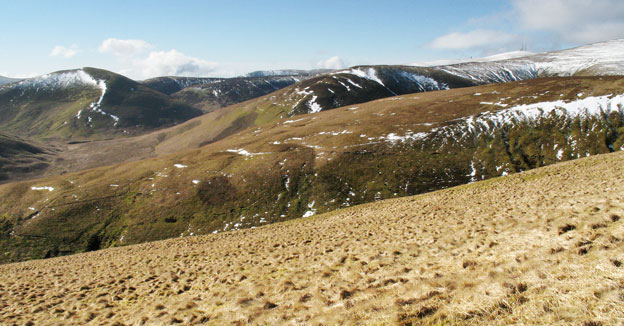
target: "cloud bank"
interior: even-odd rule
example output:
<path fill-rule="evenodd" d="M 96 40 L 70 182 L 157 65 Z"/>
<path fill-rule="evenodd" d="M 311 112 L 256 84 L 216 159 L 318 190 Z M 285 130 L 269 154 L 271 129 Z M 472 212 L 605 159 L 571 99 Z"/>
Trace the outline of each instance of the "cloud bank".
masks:
<path fill-rule="evenodd" d="M 216 71 L 217 63 L 204 60 L 188 56 L 174 49 L 167 51 L 156 51 L 150 52 L 148 56 L 134 61 L 135 69 L 139 75 L 144 77 L 167 76 L 205 76 Z"/>
<path fill-rule="evenodd" d="M 98 50 L 103 53 L 111 53 L 117 56 L 132 56 L 141 53 L 147 49 L 152 47 L 149 43 L 143 40 L 131 39 L 124 40 L 120 39 L 110 38 L 103 41 Z"/>
<path fill-rule="evenodd" d="M 624 37 L 624 1 L 618 0 L 512 0 L 513 10 L 521 28 L 534 31 L 544 31 L 552 33 L 561 40 L 580 44 L 599 42 Z"/>
<path fill-rule="evenodd" d="M 60 57 L 68 59 L 74 57 L 78 52 L 77 47 L 74 45 L 70 48 L 65 47 L 60 45 L 56 45 L 52 50 L 49 55 L 53 57 Z"/>
<path fill-rule="evenodd" d="M 588 44 L 620 38 L 624 38 L 624 1 L 618 0 L 510 0 L 510 10 L 472 19 L 464 26 L 467 30 L 453 32 L 437 37 L 427 44 L 429 48 L 441 50 L 465 50 L 480 51 L 483 55 L 498 52 L 517 50 L 525 43 L 539 44 L 552 46 L 564 44 L 570 46 Z M 514 32 L 508 32 L 502 27 L 508 24 Z"/>
<path fill-rule="evenodd" d="M 99 50 L 101 53 L 114 55 L 122 66 L 127 68 L 121 68 L 120 73 L 136 78 L 145 79 L 160 76 L 205 76 L 215 72 L 218 66 L 217 63 L 189 56 L 175 49 L 167 50 L 169 51 L 157 50 L 146 53 L 146 51 L 155 47 L 145 40 L 108 38 L 101 43 Z"/>
<path fill-rule="evenodd" d="M 477 29 L 466 33 L 450 33 L 439 37 L 433 40 L 429 45 L 431 48 L 438 49 L 467 49 L 487 46 L 495 44 L 505 44 L 516 40 L 517 36 L 503 32 L 492 30 Z"/>
<path fill-rule="evenodd" d="M 338 56 L 334 56 L 325 60 L 320 60 L 317 64 L 318 68 L 331 69 L 341 69 L 345 67 L 344 61 Z"/>

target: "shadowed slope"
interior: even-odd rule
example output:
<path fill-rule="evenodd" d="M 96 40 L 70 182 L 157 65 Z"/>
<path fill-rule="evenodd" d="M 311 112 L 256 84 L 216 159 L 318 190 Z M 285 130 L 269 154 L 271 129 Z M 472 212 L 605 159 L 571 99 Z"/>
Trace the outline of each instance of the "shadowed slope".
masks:
<path fill-rule="evenodd" d="M 144 133 L 179 123 L 200 115 L 201 111 L 171 99 L 166 95 L 151 89 L 125 77 L 108 71 L 92 68 L 61 71 L 6 85 L 0 86 L 0 126 L 5 131 L 18 135 L 40 139 L 83 140 L 120 138 Z"/>
<path fill-rule="evenodd" d="M 38 175 L 52 163 L 58 151 L 53 147 L 40 144 L 25 140 L 13 135 L 0 132 L 0 183 L 13 179 L 19 178 L 24 179 L 31 178 Z"/>

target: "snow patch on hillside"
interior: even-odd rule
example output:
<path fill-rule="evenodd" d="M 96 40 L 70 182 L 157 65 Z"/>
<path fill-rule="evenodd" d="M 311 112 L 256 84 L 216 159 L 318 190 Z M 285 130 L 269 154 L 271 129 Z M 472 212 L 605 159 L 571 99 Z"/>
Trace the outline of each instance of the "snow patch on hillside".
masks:
<path fill-rule="evenodd" d="M 234 153 L 245 156 L 250 157 L 254 157 L 252 156 L 271 154 L 269 153 L 260 152 L 258 153 L 251 153 L 246 150 L 242 149 L 229 149 L 225 151 L 227 152 Z"/>
<path fill-rule="evenodd" d="M 349 83 L 356 87 L 360 88 L 364 88 L 362 86 L 354 82 L 350 79 L 349 78 L 345 78 L 347 81 Z"/>
<path fill-rule="evenodd" d="M 476 81 L 480 83 L 496 83 L 516 81 L 537 78 L 539 68 L 536 63 L 529 61 L 520 61 L 516 62 L 499 62 L 477 63 L 471 63 L 448 66 L 442 66 L 437 69 L 451 74 Z"/>
<path fill-rule="evenodd" d="M 423 139 L 428 135 L 428 133 L 422 132 L 415 133 L 409 130 L 403 135 L 399 135 L 395 133 L 390 133 L 384 136 L 377 137 L 377 140 L 384 141 L 388 142 L 392 144 L 403 143 Z M 369 140 L 374 140 L 374 138 L 369 138 Z"/>
<path fill-rule="evenodd" d="M 96 85 L 101 91 L 101 95 L 97 101 L 90 104 L 89 108 L 91 111 L 99 113 L 105 116 L 108 116 L 114 120 L 113 126 L 117 126 L 119 121 L 119 117 L 112 114 L 106 112 L 101 109 L 101 105 L 105 95 L 107 91 L 107 86 L 105 80 L 97 80 Z M 80 118 L 81 110 L 77 113 L 77 118 Z"/>
<path fill-rule="evenodd" d="M 31 190 L 35 190 L 39 191 L 43 190 L 54 191 L 55 188 L 50 186 L 45 186 L 39 187 L 33 186 L 32 185 Z"/>
<path fill-rule="evenodd" d="M 604 95 L 606 96 L 588 97 L 568 102 L 562 100 L 520 105 L 508 109 L 486 114 L 474 119 L 474 123 L 478 124 L 489 121 L 496 126 L 500 126 L 520 120 L 536 120 L 550 114 L 565 115 L 570 118 L 579 116 L 583 117 L 596 116 L 621 111 L 624 105 L 624 95 Z"/>
<path fill-rule="evenodd" d="M 97 100 L 89 104 L 87 108 L 78 110 L 76 118 L 80 120 L 87 110 L 99 113 L 112 119 L 114 127 L 119 123 L 120 117 L 106 112 L 100 109 L 108 89 L 106 81 L 101 79 L 96 79 L 82 69 L 66 71 L 52 73 L 28 79 L 12 84 L 5 87 L 14 87 L 22 90 L 22 96 L 28 90 L 33 88 L 35 92 L 50 91 L 55 91 L 61 89 L 72 87 L 78 87 L 83 86 L 96 88 L 100 90 L 100 95 Z M 87 124 L 91 125 L 92 117 L 88 117 Z"/>
<path fill-rule="evenodd" d="M 457 59 L 444 59 L 440 60 L 428 61 L 415 62 L 410 64 L 411 66 L 430 67 L 445 65 L 450 65 L 463 63 L 476 62 L 488 62 L 506 60 L 524 57 L 535 55 L 535 53 L 526 51 L 513 51 L 509 52 L 506 52 L 484 57 L 479 58 Z"/>
<path fill-rule="evenodd" d="M 315 94 L 307 103 L 308 106 L 310 110 L 309 114 L 310 113 L 315 113 L 319 112 L 323 109 L 322 106 L 317 103 L 316 102 L 317 97 Z"/>
<path fill-rule="evenodd" d="M 457 123 L 443 127 L 432 129 L 427 135 L 442 134 L 446 136 L 456 136 L 455 131 L 459 130 L 461 137 L 481 132 L 492 133 L 497 129 L 505 126 L 524 122 L 529 123 L 533 123 L 549 116 L 553 115 L 570 119 L 581 117 L 585 118 L 590 117 L 608 116 L 611 112 L 617 112 L 624 113 L 624 94 L 618 95 L 606 95 L 602 96 L 588 97 L 567 102 L 562 100 L 519 105 L 506 109 L 458 119 Z M 557 155 L 559 156 L 563 155 L 563 151 Z"/>
<path fill-rule="evenodd" d="M 589 97 L 566 102 L 562 100 L 519 105 L 507 109 L 470 116 L 454 120 L 453 124 L 438 128 L 434 128 L 426 132 L 413 132 L 409 130 L 403 135 L 395 133 L 390 133 L 384 136 L 367 138 L 372 142 L 366 144 L 372 144 L 376 141 L 383 141 L 392 144 L 411 142 L 439 136 L 444 138 L 443 142 L 447 144 L 448 138 L 456 139 L 481 133 L 491 134 L 506 125 L 514 125 L 518 123 L 534 123 L 553 115 L 571 120 L 577 117 L 585 118 L 592 117 L 604 117 L 614 112 L 624 114 L 624 94 Z M 563 149 L 559 149 L 555 156 L 559 159 L 563 158 L 564 153 Z"/>
<path fill-rule="evenodd" d="M 620 39 L 588 45 L 566 50 L 544 53 L 530 58 L 535 61 L 540 74 L 563 76 L 570 76 L 578 73 L 584 70 L 592 70 L 592 72 L 602 75 L 619 75 L 624 73 L 624 39 Z"/>
<path fill-rule="evenodd" d="M 339 132 L 329 131 L 324 131 L 317 133 L 320 135 L 329 135 L 336 136 L 345 134 L 349 134 L 353 133 L 353 132 L 346 130 L 344 130 Z"/>
<path fill-rule="evenodd" d="M 377 82 L 378 83 L 385 87 L 385 84 L 377 77 L 375 69 L 371 68 L 369 68 L 365 70 L 359 69 L 352 69 L 345 72 L 349 73 L 357 76 L 362 78 Z"/>
<path fill-rule="evenodd" d="M 620 39 L 588 45 L 566 50 L 549 52 L 505 60 L 485 62 L 470 62 L 438 66 L 433 68 L 465 78 L 471 79 L 481 83 L 492 83 L 516 81 L 536 78 L 542 76 L 571 76 L 581 73 L 586 73 L 592 75 L 619 75 L 624 74 L 624 62 L 622 54 L 624 53 L 624 39 Z"/>
<path fill-rule="evenodd" d="M 412 73 L 406 71 L 402 71 L 398 73 L 400 76 L 412 81 L 417 84 L 418 84 L 421 90 L 425 91 L 436 90 L 449 89 L 448 85 L 441 83 L 430 77 L 425 76 Z"/>

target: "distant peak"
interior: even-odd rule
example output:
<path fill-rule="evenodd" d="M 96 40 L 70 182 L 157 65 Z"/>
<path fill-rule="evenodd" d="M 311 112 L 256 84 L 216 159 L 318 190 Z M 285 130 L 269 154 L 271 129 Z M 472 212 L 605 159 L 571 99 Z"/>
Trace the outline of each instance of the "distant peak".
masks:
<path fill-rule="evenodd" d="M 535 55 L 535 53 L 526 51 L 509 51 L 511 52 L 506 52 L 479 58 L 457 59 L 445 59 L 429 61 L 414 62 L 408 65 L 415 66 L 428 67 L 446 65 L 474 62 L 486 62 L 499 61 L 518 58 L 530 56 Z"/>

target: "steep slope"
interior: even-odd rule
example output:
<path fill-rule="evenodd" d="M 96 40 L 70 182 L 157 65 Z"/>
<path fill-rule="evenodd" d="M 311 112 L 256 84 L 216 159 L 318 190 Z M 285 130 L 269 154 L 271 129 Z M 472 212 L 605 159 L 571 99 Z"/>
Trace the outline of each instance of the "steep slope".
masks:
<path fill-rule="evenodd" d="M 273 111 L 279 110 L 284 114 L 291 116 L 297 114 L 311 113 L 398 95 L 495 83 L 508 82 L 555 76 L 571 76 L 620 75 L 624 74 L 624 61 L 621 54 L 624 53 L 624 40 L 613 40 L 572 49 L 508 59 L 509 54 L 466 63 L 428 67 L 398 66 L 359 66 L 320 75 L 286 88 L 284 92 L 273 94 Z"/>
<path fill-rule="evenodd" d="M 246 228 L 303 216 L 308 216 L 358 204 L 431 191 L 530 169 L 570 159 L 622 150 L 624 146 L 624 77 L 579 77 L 542 79 L 400 96 L 294 118 L 267 123 L 195 149 L 166 156 L 43 179 L 0 186 L 0 211 L 7 226 L 5 238 L 0 240 L 3 261 L 22 260 L 181 236 Z M 165 130 L 159 146 L 177 137 L 178 148 L 192 136 L 183 132 L 167 136 Z M 194 128 L 210 130 L 210 125 L 200 120 L 192 126 L 184 124 L 190 133 Z"/>
<path fill-rule="evenodd" d="M 62 71 L 6 85 L 0 87 L 0 127 L 5 131 L 20 135 L 37 138 L 76 139 L 102 139 L 137 134 L 185 121 L 201 114 L 201 111 L 184 104 L 173 101 L 165 95 L 148 88 L 122 76 L 107 71 L 91 68 Z"/>
<path fill-rule="evenodd" d="M 624 52 L 624 39 L 618 39 L 560 51 L 547 52 L 530 56 L 492 62 L 474 62 L 435 67 L 439 69 L 478 82 L 491 82 L 497 79 L 501 82 L 521 80 L 533 77 L 574 76 L 619 75 L 624 75 L 624 61 L 621 56 Z"/>
<path fill-rule="evenodd" d="M 614 153 L 563 163 L 515 175 L 413 197 L 384 201 L 333 212 L 322 216 L 221 234 L 164 241 L 60 258 L 0 266 L 0 287 L 5 294 L 1 298 L 0 321 L 5 324 L 72 325 L 126 324 L 245 325 L 557 325 L 617 325 L 624 317 L 623 302 L 624 220 L 624 153 Z"/>
<path fill-rule="evenodd" d="M 48 176 L 105 165 L 151 157 L 199 147 L 219 140 L 248 128 L 286 117 L 340 107 L 404 93 L 419 92 L 489 83 L 509 82 L 519 79 L 531 79 L 548 73 L 544 62 L 548 61 L 561 74 L 574 74 L 601 73 L 600 67 L 617 67 L 623 41 L 617 40 L 579 48 L 533 56 L 528 58 L 542 58 L 542 63 L 538 65 L 536 59 L 520 59 L 426 68 L 398 66 L 374 66 L 356 67 L 311 78 L 261 97 L 228 107 L 176 126 L 153 133 L 121 140 L 103 141 L 102 138 L 115 138 L 151 131 L 150 127 L 133 127 L 110 129 L 114 124 L 112 117 L 86 110 L 93 120 L 102 119 L 103 130 L 96 130 L 89 124 L 89 117 L 76 127 L 63 125 L 72 121 L 79 109 L 75 107 L 67 112 L 69 119 L 54 122 L 56 130 L 48 133 L 45 137 L 58 137 L 59 133 L 69 133 L 73 140 L 100 139 L 97 143 L 56 144 L 62 152 L 61 158 L 39 173 L 40 176 Z M 240 78 L 220 80 L 170 77 L 161 79 L 181 87 L 194 83 L 213 82 L 209 85 L 193 86 L 177 93 L 176 97 L 203 107 L 206 111 L 246 99 L 285 85 L 279 85 L 263 82 L 263 78 L 281 79 L 282 77 Z M 102 90 L 95 87 L 91 90 L 101 95 Z M 97 103 L 99 95 L 93 95 L 92 103 Z M 10 180 L 21 180 L 19 174 Z M 618 68 L 605 73 L 618 73 Z M 51 119 L 43 118 L 48 124 Z M 14 134 L 20 131 L 10 129 Z M 103 103 L 108 103 L 105 95 Z M 267 75 L 272 72 L 260 72 Z M 144 119 L 137 119 L 141 124 Z M 109 109 L 101 111 L 107 113 Z"/>
<path fill-rule="evenodd" d="M 239 103 L 265 95 L 294 84 L 308 76 L 280 76 L 258 77 L 247 77 L 231 78 L 212 83 L 206 83 L 194 86 L 187 87 L 173 94 L 173 98 L 193 106 L 201 109 L 205 112 L 210 112 L 231 105 Z"/>
<path fill-rule="evenodd" d="M 55 157 L 58 150 L 51 146 L 47 146 L 22 139 L 13 135 L 0 132 L 0 183 L 17 178 L 24 179 L 31 178 L 38 175 L 42 171 L 48 168 Z"/>
<path fill-rule="evenodd" d="M 484 57 L 479 58 L 461 59 L 443 59 L 439 60 L 427 61 L 415 62 L 410 64 L 411 66 L 430 67 L 437 66 L 450 65 L 462 63 L 475 62 L 485 62 L 498 61 L 517 58 L 530 56 L 536 54 L 531 52 L 525 51 L 512 51 L 510 52 L 506 52 Z"/>
<path fill-rule="evenodd" d="M 381 98 L 404 94 L 471 86 L 477 85 L 476 83 L 442 72 L 426 68 L 399 66 L 360 66 L 347 70 L 335 72 L 307 80 L 285 93 L 283 98 L 279 99 L 280 103 L 292 107 L 287 111 L 288 115 L 307 113 L 312 113 L 348 105 L 361 103 Z"/>
<path fill-rule="evenodd" d="M 282 76 L 313 76 L 334 71 L 331 69 L 323 69 L 307 70 L 285 69 L 280 70 L 264 70 L 256 71 L 246 74 L 245 77 L 261 77 Z"/>
<path fill-rule="evenodd" d="M 222 78 L 212 78 L 190 77 L 184 77 L 170 76 L 166 77 L 158 77 L 145 80 L 140 83 L 165 94 L 170 95 L 183 89 L 188 87 L 201 85 L 206 84 L 218 83 L 226 79 Z"/>

